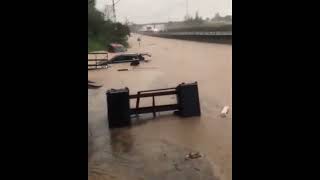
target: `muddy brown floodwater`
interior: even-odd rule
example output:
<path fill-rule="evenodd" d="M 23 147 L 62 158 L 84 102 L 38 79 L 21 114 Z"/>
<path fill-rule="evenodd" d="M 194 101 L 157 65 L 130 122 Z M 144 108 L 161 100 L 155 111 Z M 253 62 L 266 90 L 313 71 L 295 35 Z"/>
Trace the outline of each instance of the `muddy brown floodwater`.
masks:
<path fill-rule="evenodd" d="M 152 56 L 150 62 L 142 63 L 135 69 L 128 64 L 113 64 L 109 69 L 94 70 L 88 71 L 88 79 L 104 85 L 100 89 L 88 89 L 88 121 L 89 131 L 88 146 L 89 150 L 88 159 L 88 170 L 89 180 L 107 180 L 111 179 L 122 180 L 171 180 L 178 179 L 185 180 L 189 179 L 214 180 L 232 180 L 232 174 L 232 51 L 232 46 L 220 44 L 186 41 L 144 36 L 134 34 L 129 40 L 130 46 L 128 51 L 135 52 L 150 52 Z M 193 82 L 198 81 L 201 109 L 202 113 L 201 117 L 181 118 L 168 113 L 160 113 L 156 119 L 146 117 L 142 121 L 137 120 L 132 127 L 109 130 L 107 120 L 106 90 L 113 88 L 121 88 L 128 87 L 131 95 L 140 90 L 174 87 L 183 82 Z M 188 160 L 184 159 L 189 152 L 200 152 L 204 157 Z M 230 106 L 230 113 L 225 117 L 220 117 L 220 112 L 225 105 Z M 176 100 L 172 97 L 167 98 L 156 99 L 157 104 Z M 147 99 L 140 103 L 151 106 L 151 101 Z M 138 36 L 142 39 L 140 48 L 137 40 Z M 117 71 L 126 67 L 129 71 Z"/>

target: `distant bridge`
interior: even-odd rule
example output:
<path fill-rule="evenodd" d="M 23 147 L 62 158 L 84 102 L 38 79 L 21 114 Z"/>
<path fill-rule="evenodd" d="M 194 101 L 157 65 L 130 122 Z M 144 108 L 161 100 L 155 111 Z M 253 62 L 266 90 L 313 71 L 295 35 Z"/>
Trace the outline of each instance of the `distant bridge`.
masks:
<path fill-rule="evenodd" d="M 135 24 L 139 26 L 153 25 L 164 25 L 169 23 L 167 22 L 157 22 L 153 23 L 149 23 L 139 24 Z"/>

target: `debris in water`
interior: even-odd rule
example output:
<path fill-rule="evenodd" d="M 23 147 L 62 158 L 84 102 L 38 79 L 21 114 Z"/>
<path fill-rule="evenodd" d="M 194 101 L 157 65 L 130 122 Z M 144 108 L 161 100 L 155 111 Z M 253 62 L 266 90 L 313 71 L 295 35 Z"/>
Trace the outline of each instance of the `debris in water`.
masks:
<path fill-rule="evenodd" d="M 177 171 L 181 171 L 181 170 L 178 166 L 178 164 L 174 163 L 174 166 Z"/>
<path fill-rule="evenodd" d="M 230 108 L 228 107 L 230 106 L 224 106 L 224 107 L 221 112 L 221 115 L 222 117 L 226 117 L 227 113 L 228 113 Z"/>
<path fill-rule="evenodd" d="M 103 87 L 101 86 L 89 84 L 88 85 L 88 89 L 97 89 Z"/>
<path fill-rule="evenodd" d="M 128 71 L 128 69 L 118 69 L 118 71 Z"/>
<path fill-rule="evenodd" d="M 88 79 L 88 89 L 96 89 L 102 87 L 102 85 L 93 84 L 96 82 L 90 81 Z"/>
<path fill-rule="evenodd" d="M 194 159 L 202 157 L 202 155 L 198 152 L 194 153 L 190 152 L 190 153 L 186 155 L 185 160 Z"/>
<path fill-rule="evenodd" d="M 141 69 L 139 70 L 148 69 L 158 69 L 158 67 L 136 67 L 138 68 L 134 68 L 134 70 L 138 70 Z"/>
<path fill-rule="evenodd" d="M 110 129 L 115 128 L 129 126 L 131 125 L 131 115 L 138 114 L 148 113 L 152 113 L 155 119 L 157 112 L 178 110 L 178 114 L 182 117 L 186 117 L 201 116 L 200 104 L 199 99 L 197 82 L 193 83 L 184 83 L 180 84 L 176 87 L 170 88 L 157 89 L 142 91 L 138 91 L 137 94 L 133 94 L 129 95 L 129 88 L 126 87 L 121 89 L 111 89 L 107 91 L 108 115 L 108 121 Z M 155 97 L 161 96 L 163 95 L 177 95 L 179 98 L 176 104 L 172 104 L 164 106 L 156 105 L 155 101 Z M 153 97 L 152 106 L 147 108 L 139 106 L 140 99 L 145 97 Z M 130 106 L 126 106 L 126 102 L 130 102 L 131 99 L 136 99 L 136 108 L 131 108 Z"/>
<path fill-rule="evenodd" d="M 130 63 L 130 66 L 137 66 L 141 63 L 138 61 L 134 61 Z"/>

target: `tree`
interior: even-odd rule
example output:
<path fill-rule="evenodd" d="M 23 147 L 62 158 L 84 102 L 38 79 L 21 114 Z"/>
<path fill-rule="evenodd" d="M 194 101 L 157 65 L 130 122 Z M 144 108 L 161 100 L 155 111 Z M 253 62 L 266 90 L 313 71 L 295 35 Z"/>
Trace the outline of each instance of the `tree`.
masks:
<path fill-rule="evenodd" d="M 130 22 L 128 18 L 126 16 L 125 19 L 124 24 L 129 26 L 130 24 Z"/>
<path fill-rule="evenodd" d="M 213 21 L 221 21 L 222 19 L 222 18 L 219 13 L 216 13 L 213 19 Z"/>
<path fill-rule="evenodd" d="M 94 6 L 95 4 L 95 0 L 88 0 L 88 6 Z"/>
<path fill-rule="evenodd" d="M 201 19 L 199 17 L 198 11 L 196 11 L 195 16 L 195 20 Z"/>
<path fill-rule="evenodd" d="M 96 9 L 93 4 L 95 4 L 93 0 L 88 0 L 88 50 L 103 50 L 110 43 L 120 43 L 126 46 L 128 45 L 127 41 L 127 37 L 130 33 L 129 27 L 120 23 L 113 23 L 112 21 L 104 19 L 104 14 Z"/>
<path fill-rule="evenodd" d="M 195 24 L 199 24 L 203 23 L 203 20 L 201 16 L 200 18 L 198 11 L 196 11 L 195 16 L 194 22 Z"/>
<path fill-rule="evenodd" d="M 188 24 L 192 24 L 194 20 L 193 19 L 191 16 L 186 15 L 184 19 L 184 23 Z"/>
<path fill-rule="evenodd" d="M 230 15 L 226 15 L 224 18 L 225 21 L 230 22 L 232 21 L 232 16 Z"/>
<path fill-rule="evenodd" d="M 186 21 L 190 20 L 190 16 L 189 15 L 185 15 L 184 17 L 184 21 Z M 192 17 L 191 16 L 191 18 L 192 18 Z"/>
<path fill-rule="evenodd" d="M 195 16 L 194 18 L 187 16 L 185 16 L 184 24 L 185 22 L 185 24 L 196 25 L 203 23 L 203 20 L 201 16 L 200 18 L 198 11 L 196 11 Z"/>

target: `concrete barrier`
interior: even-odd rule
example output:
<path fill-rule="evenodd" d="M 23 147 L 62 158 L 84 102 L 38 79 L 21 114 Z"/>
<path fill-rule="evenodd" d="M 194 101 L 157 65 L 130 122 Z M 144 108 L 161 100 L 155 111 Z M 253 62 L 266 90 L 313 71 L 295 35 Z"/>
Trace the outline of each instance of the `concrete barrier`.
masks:
<path fill-rule="evenodd" d="M 141 34 L 150 36 L 166 38 L 177 39 L 195 41 L 208 42 L 217 43 L 232 44 L 232 32 L 164 32 L 160 33 L 144 32 L 145 33 L 141 33 Z"/>

